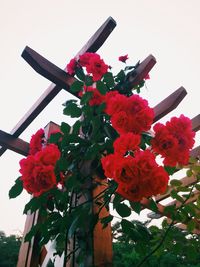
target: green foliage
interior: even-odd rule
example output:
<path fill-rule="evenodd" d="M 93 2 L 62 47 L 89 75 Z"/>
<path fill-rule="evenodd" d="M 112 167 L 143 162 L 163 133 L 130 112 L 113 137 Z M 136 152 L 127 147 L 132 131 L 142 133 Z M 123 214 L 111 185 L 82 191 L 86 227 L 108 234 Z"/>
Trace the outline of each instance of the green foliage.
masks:
<path fill-rule="evenodd" d="M 186 231 L 181 230 L 175 227 L 172 227 L 165 241 L 162 245 L 147 261 L 143 263 L 142 267 L 169 267 L 173 266 L 182 267 L 199 267 L 200 255 L 199 256 L 200 247 L 199 236 L 194 234 L 190 234 Z M 114 251 L 114 260 L 113 265 L 116 267 L 137 267 L 141 261 L 160 241 L 165 233 L 166 228 L 159 229 L 158 227 L 152 226 L 148 228 L 144 225 L 141 226 L 147 231 L 147 239 L 144 240 L 144 236 L 138 240 L 134 238 L 132 238 L 128 230 L 124 231 L 120 225 L 120 223 L 116 223 L 113 227 L 114 239 L 113 247 Z M 131 228 L 131 222 L 127 222 L 126 229 L 128 224 L 129 224 Z M 133 220 L 132 224 L 136 223 Z M 127 240 L 127 234 L 129 238 Z"/>
<path fill-rule="evenodd" d="M 21 237 L 16 236 L 14 235 L 6 236 L 4 232 L 2 231 L 0 231 L 0 267 L 15 267 L 17 263 L 19 250 L 21 242 Z"/>
<path fill-rule="evenodd" d="M 15 182 L 15 183 L 12 187 L 9 192 L 9 198 L 15 198 L 19 195 L 20 195 L 23 190 L 23 184 L 20 178 L 22 177 L 20 177 L 16 179 Z"/>

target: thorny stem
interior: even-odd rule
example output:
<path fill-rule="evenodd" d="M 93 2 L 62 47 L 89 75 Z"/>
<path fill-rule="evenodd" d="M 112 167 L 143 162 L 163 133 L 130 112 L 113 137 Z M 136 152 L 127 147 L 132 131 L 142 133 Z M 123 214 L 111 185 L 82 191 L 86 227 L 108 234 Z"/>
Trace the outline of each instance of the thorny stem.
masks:
<path fill-rule="evenodd" d="M 148 254 L 142 259 L 136 267 L 138 267 L 142 266 L 144 262 L 145 262 L 160 248 L 163 244 L 167 236 L 167 235 L 174 224 L 175 222 L 175 218 L 174 218 L 169 225 L 165 232 L 165 233 L 162 238 L 158 245 Z M 193 185 L 190 190 L 189 194 L 188 195 L 186 199 L 185 197 L 185 199 L 181 205 L 178 209 L 179 210 L 181 210 L 184 205 L 190 197 L 194 188 L 194 185 Z"/>

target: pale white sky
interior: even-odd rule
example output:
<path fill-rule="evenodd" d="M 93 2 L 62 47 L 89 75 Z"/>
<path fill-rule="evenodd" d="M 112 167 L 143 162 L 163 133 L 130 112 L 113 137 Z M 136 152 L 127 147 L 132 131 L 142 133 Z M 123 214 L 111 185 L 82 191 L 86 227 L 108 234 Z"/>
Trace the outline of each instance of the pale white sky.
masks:
<path fill-rule="evenodd" d="M 119 66 L 117 60 L 118 56 L 128 53 L 130 59 L 127 63 L 133 64 L 151 54 L 156 57 L 157 63 L 151 73 L 151 79 L 147 83 L 148 88 L 144 90 L 143 96 L 147 98 L 152 107 L 181 86 L 185 87 L 188 92 L 187 96 L 176 110 L 168 116 L 184 114 L 191 118 L 199 114 L 199 96 L 200 44 L 200 0 L 194 0 L 150 0 L 99 1 L 91 0 L 80 1 L 54 0 L 36 0 L 32 1 L 24 0 L 13 1 L 9 0 L 0 0 L 0 80 L 1 84 L 0 129 L 9 132 L 48 86 L 49 81 L 38 75 L 20 56 L 25 46 L 29 46 L 63 69 L 70 59 L 76 54 L 89 38 L 108 17 L 112 16 L 117 22 L 117 26 L 99 52 L 106 62 L 112 66 Z M 25 216 L 22 216 L 23 208 L 29 197 L 26 193 L 13 200 L 8 200 L 8 191 L 18 176 L 19 160 L 23 157 L 12 152 L 8 151 L 0 159 L 0 168 L 1 172 L 0 183 L 0 210 L 1 214 L 0 225 L 0 230 L 4 230 L 8 234 L 13 232 L 17 229 L 23 231 Z M 62 116 L 62 103 L 70 96 L 63 90 L 20 137 L 28 142 L 31 134 L 40 128 L 45 126 L 50 120 L 59 123 L 63 120 L 67 120 L 67 117 Z"/>

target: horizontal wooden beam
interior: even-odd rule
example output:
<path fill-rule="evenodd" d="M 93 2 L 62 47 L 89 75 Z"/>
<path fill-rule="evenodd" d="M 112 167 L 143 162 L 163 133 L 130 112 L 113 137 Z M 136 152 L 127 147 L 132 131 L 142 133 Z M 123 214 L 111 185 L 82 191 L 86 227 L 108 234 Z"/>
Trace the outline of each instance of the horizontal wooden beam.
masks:
<path fill-rule="evenodd" d="M 50 85 L 37 101 L 33 105 L 20 121 L 18 122 L 16 126 L 12 129 L 11 134 L 17 137 L 22 133 L 41 112 L 52 100 L 62 89 L 60 86 L 64 86 L 65 89 L 67 89 L 65 82 L 69 85 L 73 82 L 73 78 L 67 74 L 60 71 L 54 64 L 46 60 L 46 59 L 30 48 L 26 47 L 22 55 L 27 62 L 37 71 L 41 73 L 44 70 L 46 77 L 49 76 L 55 82 L 59 82 L 60 87 L 54 83 Z M 95 33 L 83 47 L 76 56 L 77 58 L 81 54 L 88 52 L 96 52 L 102 45 L 106 40 L 116 25 L 116 23 L 110 16 L 103 24 Z M 0 147 L 0 156 L 6 151 L 7 147 Z M 49 62 L 48 68 L 45 72 L 44 69 L 47 63 Z M 57 76 L 55 76 L 55 72 L 52 72 L 53 70 L 56 71 Z M 38 58 L 40 62 L 38 66 Z M 47 70 L 50 72 L 47 74 Z M 58 81 L 58 77 L 61 79 Z"/>
<path fill-rule="evenodd" d="M 21 139 L 17 138 L 12 135 L 1 130 L 0 131 L 0 145 L 7 149 L 9 149 L 22 155 L 26 156 L 28 155 L 29 147 L 29 143 L 26 142 Z"/>
<path fill-rule="evenodd" d="M 156 122 L 163 117 L 176 108 L 187 94 L 187 92 L 184 87 L 181 87 L 175 91 L 162 101 L 154 107 L 154 122 Z"/>
<path fill-rule="evenodd" d="M 127 75 L 127 79 L 126 80 L 131 88 L 138 84 L 143 80 L 144 80 L 147 75 L 156 63 L 156 60 L 154 56 L 152 55 L 150 55 L 140 63 L 137 68 L 132 71 Z"/>

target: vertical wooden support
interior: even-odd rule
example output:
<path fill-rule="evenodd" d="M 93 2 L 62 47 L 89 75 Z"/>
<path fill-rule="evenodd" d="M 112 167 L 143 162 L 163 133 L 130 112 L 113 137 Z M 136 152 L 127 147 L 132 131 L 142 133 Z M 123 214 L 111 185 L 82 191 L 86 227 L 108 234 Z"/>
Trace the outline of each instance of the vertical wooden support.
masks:
<path fill-rule="evenodd" d="M 111 224 L 107 224 L 109 225 L 107 227 L 103 229 L 102 226 L 101 222 L 98 222 L 96 226 L 95 227 L 93 234 L 93 248 L 94 266 L 97 267 L 109 267 L 113 266 L 112 263 L 113 254 L 112 251 L 112 233 Z M 106 185 L 101 184 L 96 187 L 93 191 L 93 197 L 95 197 L 101 193 L 102 191 L 106 189 Z M 109 215 L 109 211 L 104 207 L 101 211 L 100 214 L 100 218 L 103 218 Z M 93 212 L 96 213 L 98 212 L 99 208 L 94 202 L 93 204 Z M 107 181 L 105 180 L 100 180 L 101 183 Z"/>
<path fill-rule="evenodd" d="M 38 236 L 34 237 L 30 243 L 23 240 L 21 245 L 18 257 L 18 260 L 17 267 L 38 267 L 40 263 L 41 258 L 40 251 L 38 251 L 38 242 L 37 237 Z M 35 224 L 41 219 L 40 216 L 39 211 L 34 212 L 36 213 L 29 214 L 27 215 L 23 236 L 24 238 L 26 235 Z M 48 138 L 52 132 L 59 130 L 59 126 L 56 124 L 51 122 L 44 128 L 45 134 L 45 136 Z"/>

